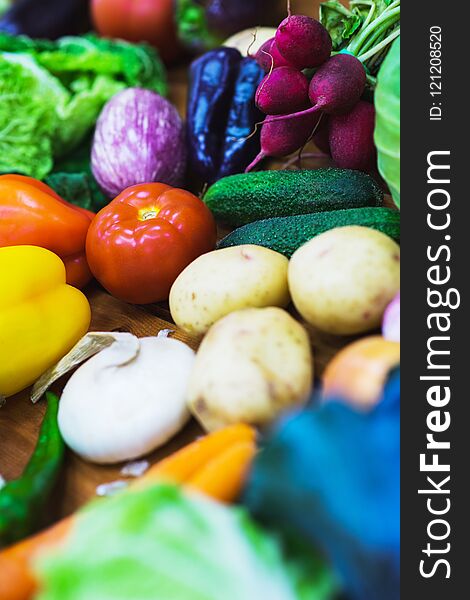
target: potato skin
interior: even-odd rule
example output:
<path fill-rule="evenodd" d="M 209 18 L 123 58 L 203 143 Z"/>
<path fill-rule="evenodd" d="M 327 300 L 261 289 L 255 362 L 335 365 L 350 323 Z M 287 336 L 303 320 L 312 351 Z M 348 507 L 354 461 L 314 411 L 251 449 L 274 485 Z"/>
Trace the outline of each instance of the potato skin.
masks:
<path fill-rule="evenodd" d="M 348 335 L 362 333 L 379 327 L 385 309 L 400 289 L 400 248 L 392 239 L 382 233 L 366 227 L 349 226 L 333 229 L 314 238 L 295 252 L 289 264 L 289 286 L 293 301 L 298 311 L 307 322 L 328 333 L 339 335 Z"/>
<path fill-rule="evenodd" d="M 309 396 L 313 378 L 313 364 L 309 337 L 304 328 L 284 310 L 275 307 L 247 309 L 237 311 L 225 317 L 212 326 L 200 346 L 188 386 L 188 405 L 193 414 L 208 432 L 239 422 L 257 425 L 269 423 L 283 411 L 291 407 L 303 405 Z"/>
<path fill-rule="evenodd" d="M 213 251 L 201 256 L 191 263 L 177 278 L 170 291 L 169 301 L 172 318 L 179 327 L 194 335 L 204 335 L 212 324 L 233 311 L 249 307 L 286 306 L 290 300 L 287 280 L 288 260 L 282 255 L 264 247 L 252 245 L 242 245 Z"/>

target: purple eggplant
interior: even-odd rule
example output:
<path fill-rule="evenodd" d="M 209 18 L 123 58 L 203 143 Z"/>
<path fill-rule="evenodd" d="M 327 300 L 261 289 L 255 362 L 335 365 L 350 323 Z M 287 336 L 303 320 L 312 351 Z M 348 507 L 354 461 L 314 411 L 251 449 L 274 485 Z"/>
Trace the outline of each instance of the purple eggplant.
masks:
<path fill-rule="evenodd" d="M 184 182 L 184 177 L 186 166 L 186 149 L 184 125 L 175 107 L 167 100 L 153 91 L 137 88 L 129 88 L 115 95 L 105 106 L 97 122 L 93 141 L 91 162 L 93 175 L 104 192 L 110 197 L 114 197 L 127 187 L 141 183 L 159 182 L 174 186 L 181 186 Z"/>
<path fill-rule="evenodd" d="M 0 31 L 13 35 L 26 35 L 33 38 L 50 39 L 56 39 L 63 36 L 83 33 L 91 29 L 91 25 L 89 13 L 89 0 L 17 0 L 0 20 Z"/>
<path fill-rule="evenodd" d="M 276 21 L 276 6 L 277 2 L 272 0 L 252 0 L 248 1 L 232 0 L 209 0 L 206 6 L 206 16 L 209 28 L 219 32 L 224 35 L 228 36 L 242 30 L 255 25 L 268 25 L 278 23 L 280 19 Z"/>

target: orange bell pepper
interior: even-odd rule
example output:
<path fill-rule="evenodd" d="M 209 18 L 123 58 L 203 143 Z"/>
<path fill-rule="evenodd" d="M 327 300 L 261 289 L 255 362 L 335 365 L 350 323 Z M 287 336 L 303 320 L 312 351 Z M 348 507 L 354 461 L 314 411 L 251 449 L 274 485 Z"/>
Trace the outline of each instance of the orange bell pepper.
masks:
<path fill-rule="evenodd" d="M 0 247 L 22 245 L 40 246 L 57 254 L 64 262 L 66 269 L 66 279 L 68 284 L 80 288 L 90 281 L 92 276 L 87 263 L 85 250 L 86 233 L 95 214 L 65 201 L 51 188 L 42 182 L 22 175 L 9 174 L 0 176 Z"/>

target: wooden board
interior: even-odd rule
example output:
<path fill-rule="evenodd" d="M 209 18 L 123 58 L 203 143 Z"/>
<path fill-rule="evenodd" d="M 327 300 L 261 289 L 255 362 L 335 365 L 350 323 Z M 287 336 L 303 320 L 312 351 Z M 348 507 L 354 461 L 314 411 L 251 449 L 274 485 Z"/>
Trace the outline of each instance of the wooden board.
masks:
<path fill-rule="evenodd" d="M 156 334 L 159 330 L 169 328 L 175 330 L 174 336 L 196 349 L 199 341 L 178 330 L 173 326 L 167 306 L 163 304 L 141 307 L 129 305 L 112 297 L 96 284 L 92 284 L 86 291 L 92 307 L 92 322 L 90 330 L 99 331 L 129 331 L 139 336 Z M 29 391 L 28 390 L 8 399 L 5 406 L 0 409 L 0 473 L 7 481 L 20 475 L 35 445 L 45 406 L 43 401 L 33 406 L 29 399 Z M 53 519 L 70 513 L 94 496 L 98 484 L 118 479 L 121 466 L 98 466 L 87 463 L 71 453 L 67 451 L 66 462 L 61 479 L 51 504 L 51 515 Z M 315 359 L 316 376 L 320 375 L 325 365 L 336 352 L 351 340 L 321 334 L 309 328 Z M 184 116 L 187 88 L 186 78 L 187 66 L 183 65 L 170 71 L 170 97 Z M 152 463 L 201 434 L 200 429 L 193 420 L 175 439 L 148 457 Z M 293 3 L 293 8 L 299 13 L 314 14 L 317 2 L 299 0 Z M 312 168 L 331 165 L 329 159 L 308 160 L 304 165 Z M 60 393 L 65 381 L 59 381 L 52 389 Z M 271 167 L 278 168 L 281 163 L 272 163 Z"/>
<path fill-rule="evenodd" d="M 128 331 L 138 336 L 154 335 L 164 328 L 174 330 L 172 336 L 183 341 L 193 348 L 197 350 L 198 340 L 181 331 L 172 324 L 167 305 L 153 305 L 145 307 L 132 306 L 112 297 L 96 284 L 92 284 L 86 292 L 92 308 L 92 320 L 90 331 Z M 0 410 L 0 474 L 7 480 L 18 477 L 21 473 L 35 445 L 40 424 L 45 408 L 44 400 L 34 405 L 29 401 L 29 390 L 8 399 L 6 404 Z M 97 485 L 119 479 L 122 465 L 110 466 L 100 466 L 87 463 L 68 450 L 66 457 L 66 464 L 51 507 L 53 519 L 68 514 L 95 496 Z M 309 328 L 315 357 L 315 371 L 318 376 L 330 358 L 349 340 L 321 334 Z M 200 435 L 203 430 L 192 420 L 185 429 L 169 443 L 146 458 L 152 463 L 156 461 Z M 59 394 L 66 380 L 66 376 L 51 388 Z"/>

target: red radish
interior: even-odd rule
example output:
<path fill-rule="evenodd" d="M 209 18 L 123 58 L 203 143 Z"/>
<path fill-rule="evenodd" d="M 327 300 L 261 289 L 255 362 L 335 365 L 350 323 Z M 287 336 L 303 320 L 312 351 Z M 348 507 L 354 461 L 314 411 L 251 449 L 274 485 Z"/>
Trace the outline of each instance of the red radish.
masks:
<path fill-rule="evenodd" d="M 309 91 L 309 97 L 312 104 L 329 114 L 340 114 L 348 112 L 360 99 L 365 90 L 366 80 L 366 73 L 363 64 L 353 55 L 344 53 L 333 56 L 323 65 L 317 71 L 311 81 Z"/>
<path fill-rule="evenodd" d="M 284 114 L 290 112 L 303 110 L 309 106 L 309 82 L 307 78 L 303 73 L 292 67 L 284 66 L 275 69 L 263 78 L 257 89 L 255 98 L 257 107 L 266 114 L 271 115 L 275 115 Z"/>
<path fill-rule="evenodd" d="M 261 143 L 261 151 L 251 164 L 246 168 L 245 172 L 249 172 L 262 160 L 267 157 L 284 157 L 303 147 L 309 139 L 318 121 L 318 116 L 315 114 L 307 114 L 292 122 L 286 121 L 281 121 L 273 122 L 274 116 L 267 116 L 263 122 L 260 139 Z"/>
<path fill-rule="evenodd" d="M 361 100 L 349 114 L 331 117 L 329 131 L 329 141 L 332 157 L 338 167 L 364 171 L 370 171 L 374 169 L 376 161 L 376 150 L 373 137 L 375 122 L 375 110 L 372 104 Z"/>
<path fill-rule="evenodd" d="M 366 83 L 366 72 L 361 62 L 351 54 L 341 53 L 332 57 L 317 70 L 310 83 L 309 90 L 309 98 L 313 106 L 307 110 L 286 115 L 274 117 L 276 121 L 283 120 L 289 120 L 310 113 L 321 111 L 331 115 L 343 114 L 349 112 L 359 101 L 364 91 Z"/>
<path fill-rule="evenodd" d="M 276 45 L 281 55 L 292 65 L 301 70 L 307 68 L 313 68 L 322 65 L 330 56 L 332 48 L 332 40 L 326 28 L 318 21 L 310 17 L 302 15 L 291 15 L 282 21 L 277 30 L 275 36 Z"/>
<path fill-rule="evenodd" d="M 265 72 L 269 72 L 273 68 L 284 66 L 291 66 L 290 64 L 280 53 L 275 42 L 275 38 L 273 37 L 263 43 L 255 55 L 255 59 Z"/>

